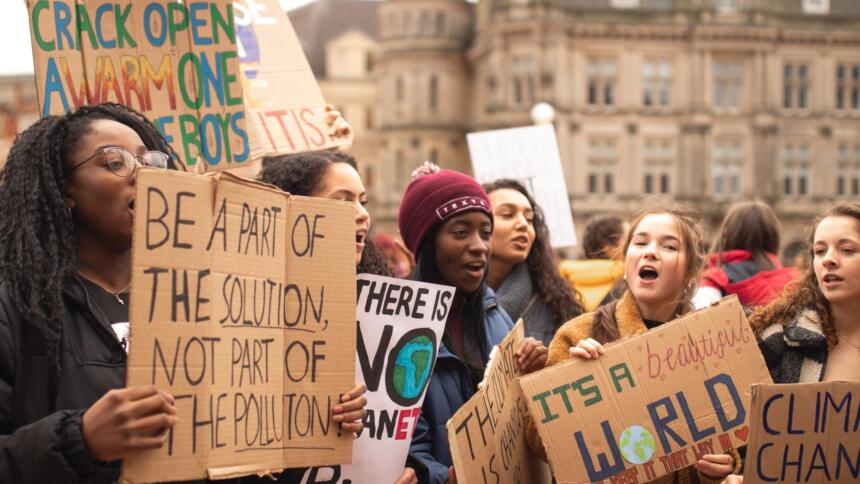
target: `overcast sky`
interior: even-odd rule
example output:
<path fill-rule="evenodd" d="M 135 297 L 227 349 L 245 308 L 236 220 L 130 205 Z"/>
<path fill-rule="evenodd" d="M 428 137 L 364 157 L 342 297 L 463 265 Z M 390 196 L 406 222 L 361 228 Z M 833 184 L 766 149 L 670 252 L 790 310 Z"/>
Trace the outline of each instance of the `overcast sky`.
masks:
<path fill-rule="evenodd" d="M 0 45 L 4 46 L 4 51 L 0 57 L 0 75 L 32 73 L 33 69 L 32 51 L 30 43 L 29 25 L 25 0 L 0 0 Z M 283 8 L 288 10 L 308 3 L 314 0 L 279 0 Z"/>

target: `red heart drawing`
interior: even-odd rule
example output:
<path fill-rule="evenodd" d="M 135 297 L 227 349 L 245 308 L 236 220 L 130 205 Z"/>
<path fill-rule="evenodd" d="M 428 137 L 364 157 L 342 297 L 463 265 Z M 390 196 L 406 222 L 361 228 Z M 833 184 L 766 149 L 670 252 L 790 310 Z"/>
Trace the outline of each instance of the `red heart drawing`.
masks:
<path fill-rule="evenodd" d="M 745 442 L 746 442 L 749 434 L 749 426 L 745 426 L 741 428 L 734 431 L 734 435 L 739 439 Z"/>
<path fill-rule="evenodd" d="M 742 351 L 742 348 L 738 348 L 737 347 L 736 351 L 739 355 Z"/>
<path fill-rule="evenodd" d="M 641 367 L 637 367 L 637 371 L 642 372 L 643 370 L 643 368 Z"/>
<path fill-rule="evenodd" d="M 719 368 L 720 365 L 719 362 L 716 362 L 713 364 L 714 368 Z"/>
<path fill-rule="evenodd" d="M 661 381 L 665 381 L 666 375 L 660 375 L 660 379 Z"/>

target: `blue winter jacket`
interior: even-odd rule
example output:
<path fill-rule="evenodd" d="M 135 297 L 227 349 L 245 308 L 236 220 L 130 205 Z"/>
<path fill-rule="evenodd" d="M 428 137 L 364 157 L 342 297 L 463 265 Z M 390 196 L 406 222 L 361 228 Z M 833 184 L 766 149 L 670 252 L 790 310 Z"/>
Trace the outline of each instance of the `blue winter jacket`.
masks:
<path fill-rule="evenodd" d="M 444 484 L 448 476 L 448 469 L 452 464 L 445 425 L 453 415 L 476 391 L 466 364 L 446 348 L 443 343 L 440 348 L 435 367 L 426 392 L 421 413 L 411 443 L 410 452 L 428 466 L 431 484 Z M 506 336 L 513 326 L 511 319 L 497 302 L 494 292 L 487 286 L 483 301 L 485 313 L 485 336 L 484 349 L 486 354 Z"/>

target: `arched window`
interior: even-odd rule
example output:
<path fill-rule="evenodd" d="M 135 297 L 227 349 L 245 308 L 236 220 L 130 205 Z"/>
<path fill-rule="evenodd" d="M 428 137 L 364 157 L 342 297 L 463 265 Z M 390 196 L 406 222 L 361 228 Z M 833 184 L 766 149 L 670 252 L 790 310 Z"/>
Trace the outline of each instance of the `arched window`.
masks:
<path fill-rule="evenodd" d="M 430 77 L 429 86 L 429 107 L 434 110 L 438 108 L 438 78 L 434 75 Z"/>

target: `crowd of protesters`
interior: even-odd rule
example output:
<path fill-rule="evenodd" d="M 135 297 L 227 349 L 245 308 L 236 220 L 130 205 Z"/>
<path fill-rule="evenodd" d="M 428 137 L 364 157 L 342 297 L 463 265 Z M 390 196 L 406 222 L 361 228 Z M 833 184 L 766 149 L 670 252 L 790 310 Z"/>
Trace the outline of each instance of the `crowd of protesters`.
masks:
<path fill-rule="evenodd" d="M 265 158 L 258 179 L 293 194 L 347 201 L 355 206 L 356 272 L 400 277 L 452 286 L 457 289 L 400 483 L 456 481 L 444 424 L 477 390 L 493 349 L 522 318 L 527 338 L 514 354 L 521 373 L 531 373 L 572 358 L 599 359 L 607 343 L 652 329 L 734 293 L 745 308 L 775 383 L 860 380 L 860 203 L 835 203 L 809 224 L 805 269 L 780 264 L 780 229 L 774 210 L 762 202 L 743 202 L 730 208 L 706 255 L 705 230 L 695 212 L 682 207 L 647 207 L 630 220 L 610 215 L 593 218 L 585 229 L 583 260 L 559 261 L 551 246 L 543 212 L 531 193 L 515 180 L 498 180 L 483 186 L 468 175 L 426 163 L 416 169 L 399 206 L 399 238 L 370 234 L 372 217 L 365 207 L 368 197 L 354 157 L 341 152 L 314 152 Z M 173 396 L 153 387 L 125 387 L 126 349 L 135 171 L 141 166 L 175 170 L 176 153 L 146 117 L 132 109 L 108 103 L 42 119 L 17 136 L 0 179 L 0 482 L 116 482 L 121 460 L 135 451 L 161 447 L 178 417 Z M 663 477 L 659 482 L 719 482 L 741 471 L 740 453 L 704 454 L 693 466 Z M 361 432 L 365 402 L 363 385 L 356 385 L 335 408 L 331 418 L 348 431 Z M 535 455 L 545 458 L 545 448 L 527 415 L 524 428 Z M 288 470 L 274 478 L 279 482 L 298 482 L 303 470 Z"/>

